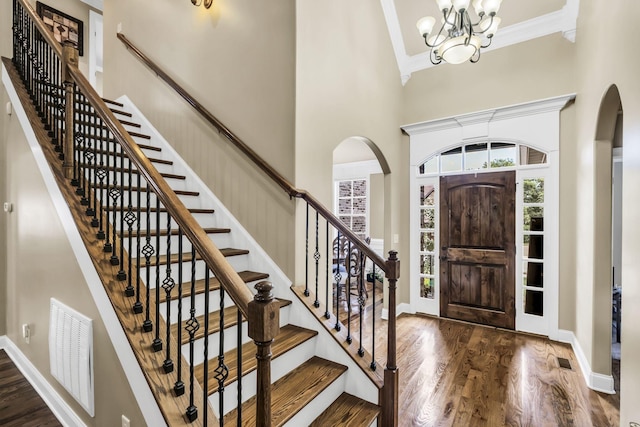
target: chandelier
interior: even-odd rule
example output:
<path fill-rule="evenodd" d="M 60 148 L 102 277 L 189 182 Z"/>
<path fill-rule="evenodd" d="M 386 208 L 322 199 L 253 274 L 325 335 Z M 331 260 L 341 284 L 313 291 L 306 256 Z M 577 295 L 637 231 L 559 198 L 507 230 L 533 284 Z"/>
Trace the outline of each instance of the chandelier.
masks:
<path fill-rule="evenodd" d="M 208 10 L 211 6 L 213 2 L 213 0 L 204 0 L 204 7 Z M 200 6 L 203 2 L 203 0 L 191 0 L 192 4 L 195 6 Z"/>
<path fill-rule="evenodd" d="M 432 33 L 436 20 L 433 16 L 422 17 L 417 23 L 418 29 L 430 51 L 430 60 L 435 66 L 443 61 L 452 64 L 459 64 L 468 60 L 473 63 L 477 62 L 480 57 L 480 50 L 489 46 L 496 32 L 501 21 L 496 15 L 500 7 L 502 0 L 473 0 L 473 7 L 477 16 L 474 23 L 469 13 L 469 6 L 472 0 L 436 0 L 437 4 L 443 15 L 441 28 L 436 34 Z"/>

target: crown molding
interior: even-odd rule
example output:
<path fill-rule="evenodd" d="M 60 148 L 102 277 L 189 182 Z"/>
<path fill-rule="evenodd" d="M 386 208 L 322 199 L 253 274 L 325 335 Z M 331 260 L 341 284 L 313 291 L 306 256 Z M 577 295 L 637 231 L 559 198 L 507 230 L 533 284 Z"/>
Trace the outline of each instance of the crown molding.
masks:
<path fill-rule="evenodd" d="M 420 134 L 433 132 L 479 124 L 493 122 L 500 120 L 546 113 L 560 111 L 571 101 L 575 99 L 575 93 L 561 96 L 519 104 L 488 110 L 455 116 L 402 126 L 401 128 L 406 134 L 411 136 Z"/>
<path fill-rule="evenodd" d="M 81 1 L 98 10 L 102 12 L 104 8 L 103 1 L 105 0 L 81 0 Z"/>
<path fill-rule="evenodd" d="M 575 42 L 579 6 L 580 0 L 566 0 L 565 5 L 559 10 L 516 24 L 501 29 L 490 47 L 483 49 L 483 53 L 559 32 L 570 42 Z M 403 86 L 407 83 L 413 73 L 419 71 L 430 68 L 434 66 L 429 59 L 429 51 L 411 56 L 407 54 L 395 5 L 395 0 L 380 0 L 400 73 Z M 442 64 L 446 66 L 450 64 Z"/>

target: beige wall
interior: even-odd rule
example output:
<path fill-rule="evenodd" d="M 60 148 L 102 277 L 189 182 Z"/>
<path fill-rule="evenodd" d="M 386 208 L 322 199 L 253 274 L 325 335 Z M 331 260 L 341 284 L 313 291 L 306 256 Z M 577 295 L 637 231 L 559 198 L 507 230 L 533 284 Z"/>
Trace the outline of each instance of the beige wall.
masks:
<path fill-rule="evenodd" d="M 5 199 L 14 202 L 14 211 L 6 216 L 6 229 L 2 247 L 7 259 L 6 269 L 2 270 L 2 282 L 6 284 L 6 308 L 2 297 L 2 305 L 6 313 L 6 334 L 88 426 L 109 426 L 121 425 L 121 414 L 126 415 L 131 421 L 131 426 L 144 426 L 144 420 L 91 295 L 38 169 L 21 127 L 15 114 L 6 120 L 0 139 L 11 160 L 1 163 L 2 181 L 6 183 Z M 94 320 L 94 331 L 95 418 L 91 418 L 49 373 L 49 350 L 48 346 L 49 304 L 52 296 Z M 21 325 L 27 323 L 31 326 L 32 335 L 30 344 L 26 344 L 21 336 Z M 6 99 L 6 92 L 3 87 L 1 99 Z"/>
<path fill-rule="evenodd" d="M 370 209 L 369 213 L 370 219 L 370 237 L 374 239 L 384 239 L 384 174 L 372 174 L 370 177 Z"/>
<path fill-rule="evenodd" d="M 640 398 L 640 359 L 636 356 L 640 351 L 640 335 L 635 327 L 640 321 L 640 313 L 632 307 L 640 305 L 640 287 L 637 283 L 640 267 L 637 261 L 640 255 L 640 229 L 637 212 L 639 208 L 636 188 L 640 178 L 640 97 L 640 82 L 638 78 L 640 71 L 640 57 L 628 53 L 634 51 L 640 30 L 634 23 L 636 17 L 640 15 L 640 5 L 636 2 L 613 3 L 590 0 L 582 0 L 578 36 L 580 42 L 577 63 L 580 70 L 580 102 L 576 104 L 577 109 L 578 183 L 578 222 L 581 230 L 594 230 L 595 211 L 603 208 L 594 204 L 596 199 L 593 183 L 595 176 L 596 132 L 602 99 L 612 84 L 616 85 L 619 91 L 624 112 L 623 133 L 623 216 L 622 267 L 623 299 L 621 383 L 621 426 L 626 426 L 631 421 L 640 422 L 640 407 L 636 404 Z M 610 320 L 591 314 L 607 301 L 594 297 L 602 291 L 603 283 L 594 283 L 592 262 L 609 250 L 597 243 L 587 232 L 577 240 L 582 250 L 577 258 L 576 280 L 578 284 L 578 295 L 586 293 L 584 304 L 577 300 L 576 328 L 582 325 L 592 325 L 591 336 L 581 337 L 581 341 L 593 341 L 593 364 L 597 368 L 607 364 L 606 353 L 602 349 L 604 339 L 601 332 Z M 590 305 L 588 295 L 594 296 Z"/>
<path fill-rule="evenodd" d="M 154 3 L 153 7 L 141 0 L 111 0 L 105 2 L 104 25 L 104 92 L 107 97 L 129 96 L 159 131 L 178 151 L 214 192 L 291 278 L 293 271 L 293 218 L 294 204 L 287 195 L 233 149 L 180 98 L 130 54 L 116 37 L 117 25 L 121 24 L 123 33 L 235 133 L 284 176 L 294 182 L 294 142 L 295 18 L 293 1 L 265 2 L 217 0 L 210 10 L 194 7 L 188 2 L 163 1 Z"/>
<path fill-rule="evenodd" d="M 391 173 L 385 176 L 385 250 L 397 249 L 401 257 L 408 252 L 408 211 L 404 209 L 391 209 L 390 206 L 406 206 L 408 201 L 406 165 L 408 161 L 408 146 L 403 143 L 399 127 L 402 104 L 400 79 L 391 45 L 385 25 L 380 3 L 368 0 L 344 1 L 332 0 L 321 2 L 297 1 L 296 134 L 296 185 L 306 189 L 327 206 L 332 206 L 332 154 L 335 147 L 348 137 L 361 136 L 369 139 L 380 148 L 390 167 Z M 408 270 L 408 261 L 402 264 L 399 294 L 402 301 L 408 301 Z M 302 277 L 304 266 L 300 261 L 297 265 L 297 277 Z M 403 235 L 399 244 L 393 244 L 392 234 Z M 298 253 L 304 253 L 304 241 L 299 241 Z"/>

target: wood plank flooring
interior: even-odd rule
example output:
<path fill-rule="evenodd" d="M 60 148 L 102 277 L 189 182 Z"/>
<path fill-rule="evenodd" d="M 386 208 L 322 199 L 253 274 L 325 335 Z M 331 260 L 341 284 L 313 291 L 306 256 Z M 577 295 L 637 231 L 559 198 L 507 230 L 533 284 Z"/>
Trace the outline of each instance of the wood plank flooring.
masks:
<path fill-rule="evenodd" d="M 424 316 L 401 315 L 398 319 L 397 337 L 398 363 L 400 371 L 399 426 L 585 426 L 606 427 L 619 425 L 619 410 L 615 403 L 618 397 L 594 392 L 587 387 L 576 358 L 570 346 L 539 337 L 525 335 L 483 326 Z M 387 348 L 386 343 L 376 346 L 376 354 L 381 356 L 380 362 L 383 367 Z M 570 361 L 572 369 L 559 368 L 557 357 L 564 357 Z"/>
<path fill-rule="evenodd" d="M 37 393 L 15 365 L 4 350 L 0 350 L 0 426 L 61 426 L 60 423 Z"/>

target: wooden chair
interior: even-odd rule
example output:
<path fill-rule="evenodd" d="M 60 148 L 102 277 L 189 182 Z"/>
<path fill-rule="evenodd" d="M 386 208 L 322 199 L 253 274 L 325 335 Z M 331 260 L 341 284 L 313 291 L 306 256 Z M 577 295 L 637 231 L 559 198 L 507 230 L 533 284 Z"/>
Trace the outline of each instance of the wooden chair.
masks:
<path fill-rule="evenodd" d="M 365 299 L 369 297 L 366 289 L 364 268 L 365 262 L 365 256 L 355 245 L 351 244 L 345 236 L 340 236 L 339 238 L 335 238 L 333 242 L 333 270 L 334 282 L 337 287 L 344 291 L 346 300 L 351 304 L 351 295 L 360 296 L 360 289 L 362 289 L 362 293 Z M 340 278 L 339 283 L 335 283 L 338 270 L 340 273 Z M 371 241 L 368 236 L 365 240 L 367 244 Z"/>

